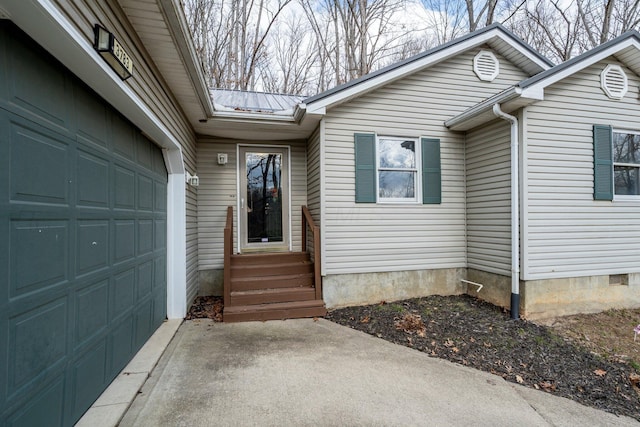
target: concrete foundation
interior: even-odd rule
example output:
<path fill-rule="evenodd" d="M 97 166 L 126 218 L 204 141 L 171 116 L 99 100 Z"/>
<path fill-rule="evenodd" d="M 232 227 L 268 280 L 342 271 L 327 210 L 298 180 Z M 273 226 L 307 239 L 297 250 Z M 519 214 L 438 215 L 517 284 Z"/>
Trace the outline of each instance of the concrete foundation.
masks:
<path fill-rule="evenodd" d="M 393 301 L 431 295 L 453 295 L 465 293 L 466 287 L 460 280 L 465 277 L 465 268 L 445 269 L 355 274 L 329 275 L 323 278 L 323 298 L 328 308 L 336 308 L 357 305 L 375 304 L 384 301 Z"/>
<path fill-rule="evenodd" d="M 203 296 L 223 296 L 224 273 L 224 269 L 213 269 L 209 270 L 199 270 L 199 286 L 198 295 Z"/>
<path fill-rule="evenodd" d="M 640 307 L 640 274 L 634 274 L 624 275 L 627 280 L 627 284 L 621 284 L 608 275 L 558 279 L 527 281 L 525 285 L 524 296 L 526 309 L 524 314 L 527 318 L 536 319 L 561 316 L 582 313 L 590 313 L 602 311 L 609 309 L 632 308 Z"/>
<path fill-rule="evenodd" d="M 608 309 L 631 308 L 640 307 L 640 273 L 612 276 L 604 275 L 554 279 L 520 281 L 520 312 L 522 316 L 531 320 L 563 316 L 582 313 L 590 313 L 603 311 Z M 467 273 L 467 279 L 485 285 L 479 293 L 475 292 L 477 288 L 470 285 L 466 291 L 470 294 L 499 306 L 509 308 L 510 304 L 511 284 L 511 277 L 469 269 Z"/>

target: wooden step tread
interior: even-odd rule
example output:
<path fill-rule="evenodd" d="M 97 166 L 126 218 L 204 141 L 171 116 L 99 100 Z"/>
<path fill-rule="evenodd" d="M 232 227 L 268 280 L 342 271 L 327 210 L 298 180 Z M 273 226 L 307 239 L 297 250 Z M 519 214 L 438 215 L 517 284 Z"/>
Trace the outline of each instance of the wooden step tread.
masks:
<path fill-rule="evenodd" d="M 251 305 L 224 307 L 225 312 L 236 313 L 251 311 L 260 311 L 275 310 L 299 308 L 305 308 L 321 306 L 324 307 L 324 301 L 320 300 L 311 300 L 307 301 L 286 302 L 280 303 L 271 303 Z"/>
<path fill-rule="evenodd" d="M 233 296 L 258 295 L 256 294 L 277 294 L 293 292 L 292 293 L 298 292 L 302 293 L 311 290 L 315 291 L 315 288 L 311 286 L 302 286 L 300 287 L 277 288 L 263 289 L 250 290 L 238 291 L 232 291 L 230 295 Z"/>
<path fill-rule="evenodd" d="M 308 274 L 293 275 L 279 276 L 254 277 L 236 278 L 231 278 L 230 288 L 231 292 L 242 291 L 260 290 L 282 288 L 296 288 L 300 287 L 307 288 L 314 288 L 314 282 L 313 273 Z"/>
<path fill-rule="evenodd" d="M 265 253 L 243 254 L 237 254 L 231 255 L 231 265 L 237 265 L 265 264 L 276 263 L 291 263 L 309 261 L 311 256 L 306 252 L 286 252 L 284 253 Z"/>
<path fill-rule="evenodd" d="M 280 320 L 296 318 L 315 317 L 322 317 L 326 315 L 327 311 L 322 300 L 307 301 L 284 303 L 266 304 L 246 306 L 225 307 L 223 313 L 223 321 L 229 323 L 233 322 L 252 321 Z"/>
<path fill-rule="evenodd" d="M 305 301 L 314 300 L 316 297 L 315 288 L 311 287 L 295 287 L 293 288 L 283 288 L 256 290 L 239 291 L 231 292 L 228 304 L 229 307 L 238 306 L 264 304 L 268 303 L 271 304 L 284 302 Z"/>

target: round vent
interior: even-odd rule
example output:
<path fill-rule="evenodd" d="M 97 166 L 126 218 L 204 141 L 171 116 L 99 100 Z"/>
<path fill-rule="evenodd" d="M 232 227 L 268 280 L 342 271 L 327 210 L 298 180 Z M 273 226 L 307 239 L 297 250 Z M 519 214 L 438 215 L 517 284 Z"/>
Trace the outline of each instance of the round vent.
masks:
<path fill-rule="evenodd" d="M 492 81 L 498 76 L 499 72 L 499 62 L 495 55 L 490 51 L 485 50 L 481 50 L 474 58 L 473 64 L 473 68 L 475 73 L 480 80 L 487 81 Z"/>
<path fill-rule="evenodd" d="M 614 99 L 622 99 L 625 95 L 628 89 L 627 76 L 619 65 L 612 65 L 610 64 L 605 67 L 601 74 L 601 87 L 608 97 Z"/>

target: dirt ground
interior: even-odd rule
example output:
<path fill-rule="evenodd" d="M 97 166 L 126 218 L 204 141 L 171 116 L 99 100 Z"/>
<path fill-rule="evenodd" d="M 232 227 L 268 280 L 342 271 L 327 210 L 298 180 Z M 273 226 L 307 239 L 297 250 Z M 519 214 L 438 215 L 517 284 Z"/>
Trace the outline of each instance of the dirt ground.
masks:
<path fill-rule="evenodd" d="M 395 343 L 407 346 L 436 357 L 499 375 L 509 381 L 571 399 L 583 404 L 617 414 L 630 416 L 640 421 L 640 335 L 634 342 L 634 329 L 640 322 L 640 310 L 613 310 L 600 313 L 559 318 L 538 323 L 511 319 L 507 311 L 467 295 L 442 297 L 436 296 L 334 310 L 328 313 L 327 319 Z M 214 297 L 198 297 L 186 319 L 207 317 L 218 321 L 222 320 L 222 299 Z"/>

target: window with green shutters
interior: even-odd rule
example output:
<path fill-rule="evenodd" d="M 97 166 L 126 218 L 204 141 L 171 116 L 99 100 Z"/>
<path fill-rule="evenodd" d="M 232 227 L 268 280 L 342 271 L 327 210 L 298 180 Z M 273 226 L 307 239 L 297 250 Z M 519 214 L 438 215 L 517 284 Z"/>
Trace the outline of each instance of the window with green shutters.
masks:
<path fill-rule="evenodd" d="M 357 203 L 412 203 L 437 204 L 441 203 L 441 182 L 440 143 L 439 139 L 423 138 L 412 138 L 377 136 L 371 133 L 356 133 L 354 137 L 355 147 L 355 194 Z"/>

